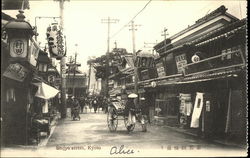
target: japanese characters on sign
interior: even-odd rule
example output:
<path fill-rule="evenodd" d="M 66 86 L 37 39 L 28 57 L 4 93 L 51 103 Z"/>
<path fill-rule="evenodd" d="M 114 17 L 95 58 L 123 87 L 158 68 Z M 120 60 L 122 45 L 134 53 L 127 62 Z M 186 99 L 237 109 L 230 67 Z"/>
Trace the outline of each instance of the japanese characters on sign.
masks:
<path fill-rule="evenodd" d="M 17 63 L 13 64 L 10 64 L 7 68 L 3 75 L 4 76 L 14 80 L 20 81 L 20 82 L 24 81 L 24 80 L 26 77 L 28 73 L 28 70 L 24 67 L 21 65 Z"/>
<path fill-rule="evenodd" d="M 52 25 L 47 28 L 47 38 L 49 47 L 49 51 L 52 57 L 57 58 L 55 59 L 60 59 L 66 55 L 66 52 L 64 47 L 65 45 L 65 40 L 62 31 L 58 25 L 57 23 L 53 23 Z"/>
<path fill-rule="evenodd" d="M 11 57 L 18 58 L 26 58 L 27 56 L 27 51 L 28 41 L 26 39 L 22 38 L 13 38 L 11 39 L 10 40 L 10 53 Z"/>
<path fill-rule="evenodd" d="M 156 63 L 157 73 L 158 73 L 158 77 L 162 77 L 166 75 L 163 64 L 162 62 L 158 62 L 160 63 Z"/>
<path fill-rule="evenodd" d="M 186 54 L 182 54 L 180 55 L 179 55 L 175 57 L 177 69 L 179 74 L 180 73 L 183 71 L 183 68 L 186 64 L 187 66 L 187 63 Z"/>

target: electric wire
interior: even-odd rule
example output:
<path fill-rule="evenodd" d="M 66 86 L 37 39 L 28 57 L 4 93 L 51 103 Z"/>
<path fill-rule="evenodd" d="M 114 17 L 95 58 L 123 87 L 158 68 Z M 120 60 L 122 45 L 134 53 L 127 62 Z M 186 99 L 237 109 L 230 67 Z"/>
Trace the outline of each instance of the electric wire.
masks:
<path fill-rule="evenodd" d="M 110 37 L 110 39 L 114 37 L 119 33 L 126 27 L 127 27 L 128 24 L 132 22 L 130 21 L 132 21 L 145 9 L 149 4 L 152 0 L 149 0 L 146 4 L 134 17 L 127 23 L 123 26 L 115 33 Z"/>

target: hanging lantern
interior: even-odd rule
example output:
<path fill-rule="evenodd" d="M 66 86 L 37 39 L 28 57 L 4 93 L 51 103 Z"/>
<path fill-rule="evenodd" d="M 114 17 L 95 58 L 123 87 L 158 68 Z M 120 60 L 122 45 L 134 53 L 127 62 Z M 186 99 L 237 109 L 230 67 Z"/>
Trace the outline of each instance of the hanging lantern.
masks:
<path fill-rule="evenodd" d="M 40 50 L 39 53 L 39 55 L 37 61 L 38 62 L 37 66 L 37 70 L 41 73 L 47 73 L 48 69 L 48 64 L 49 66 L 50 61 L 49 57 L 48 57 L 46 52 Z"/>
<path fill-rule="evenodd" d="M 7 36 L 8 36 L 7 41 L 9 45 L 9 46 L 11 61 L 29 61 L 30 55 L 31 55 L 29 50 L 30 44 L 30 39 L 32 39 L 32 36 L 35 35 L 35 32 L 31 25 L 26 21 L 24 20 L 25 18 L 24 14 L 23 16 L 23 11 L 19 11 L 19 13 L 17 16 L 17 20 L 8 22 L 3 28 L 6 32 Z M 33 63 L 33 65 L 35 64 L 37 63 Z M 36 54 L 35 57 L 37 57 Z"/>
<path fill-rule="evenodd" d="M 66 55 L 65 47 L 64 46 L 66 45 L 65 41 L 65 37 L 64 37 L 61 29 L 58 25 L 57 23 L 52 23 L 47 29 L 47 34 L 46 32 L 49 47 L 49 51 L 52 58 L 57 58 L 55 59 L 59 60 Z"/>
<path fill-rule="evenodd" d="M 191 59 L 193 63 L 195 63 L 199 61 L 200 61 L 200 57 L 196 54 L 194 54 Z"/>

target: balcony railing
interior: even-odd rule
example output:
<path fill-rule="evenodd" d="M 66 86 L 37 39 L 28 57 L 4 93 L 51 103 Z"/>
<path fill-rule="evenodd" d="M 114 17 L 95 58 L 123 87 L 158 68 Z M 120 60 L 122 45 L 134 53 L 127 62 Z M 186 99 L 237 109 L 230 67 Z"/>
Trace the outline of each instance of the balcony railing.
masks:
<path fill-rule="evenodd" d="M 197 62 L 188 64 L 183 67 L 184 68 L 183 73 L 184 71 L 184 76 L 189 76 L 196 75 L 213 72 L 216 71 L 222 71 L 229 68 L 235 68 L 244 67 L 245 65 L 245 61 L 242 50 L 241 49 L 237 49 L 229 52 L 225 52 L 219 55 L 218 55 L 201 60 Z"/>

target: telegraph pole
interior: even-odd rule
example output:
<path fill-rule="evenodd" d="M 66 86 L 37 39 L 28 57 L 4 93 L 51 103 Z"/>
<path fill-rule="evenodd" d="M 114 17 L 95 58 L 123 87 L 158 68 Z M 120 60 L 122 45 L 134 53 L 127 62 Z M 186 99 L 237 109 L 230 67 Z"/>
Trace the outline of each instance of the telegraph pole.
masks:
<path fill-rule="evenodd" d="M 76 65 L 77 57 L 77 50 L 75 53 L 75 61 L 74 66 L 74 70 L 73 74 L 74 72 L 73 76 L 74 74 L 73 79 L 73 95 L 75 98 L 75 78 L 77 63 Z M 74 45 L 77 47 L 77 44 Z"/>
<path fill-rule="evenodd" d="M 170 34 L 167 33 L 168 28 L 167 30 L 164 26 L 164 28 L 162 36 L 164 36 L 164 53 L 166 50 L 166 36 Z"/>
<path fill-rule="evenodd" d="M 61 114 L 61 118 L 66 118 L 66 75 L 65 77 L 66 71 L 66 57 L 62 57 L 60 62 L 61 78 L 61 103 L 62 109 Z M 59 1 L 60 13 L 60 23 L 61 29 L 63 32 L 64 26 L 64 1 L 66 0 L 56 0 Z"/>
<path fill-rule="evenodd" d="M 88 87 L 87 91 L 89 94 L 90 90 L 90 82 L 91 72 L 91 68 L 92 64 L 93 63 L 89 62 L 89 68 L 88 81 Z"/>
<path fill-rule="evenodd" d="M 66 89 L 70 88 L 69 87 L 70 77 L 71 66 L 73 61 L 72 60 L 72 56 L 70 56 L 69 63 L 70 64 L 65 64 L 68 66 L 68 70 L 67 81 L 69 82 L 66 82 Z"/>
<path fill-rule="evenodd" d="M 108 19 L 101 19 L 102 24 L 103 23 L 107 23 L 108 25 L 107 45 L 106 60 L 105 64 L 106 74 L 105 79 L 106 77 L 106 89 L 105 93 L 106 97 L 109 97 L 109 83 L 108 85 L 109 81 L 108 79 L 109 75 L 108 77 L 109 72 L 108 74 L 109 70 L 109 55 L 110 47 L 109 49 L 110 45 L 110 24 L 112 23 L 116 23 L 120 20 L 118 19 L 110 19 L 110 17 L 106 18 Z"/>
<path fill-rule="evenodd" d="M 135 25 L 133 20 L 132 22 L 131 20 L 131 25 L 128 25 L 132 28 L 130 29 L 128 29 L 132 31 L 132 37 L 133 53 L 134 59 L 136 59 L 137 53 L 136 55 L 135 40 L 135 31 L 138 30 L 134 27 L 140 26 L 142 25 Z M 134 65 L 134 75 L 135 79 L 134 88 L 135 93 L 138 94 L 138 69 L 137 65 Z M 136 107 L 137 105 L 137 103 L 138 99 L 136 102 Z"/>

